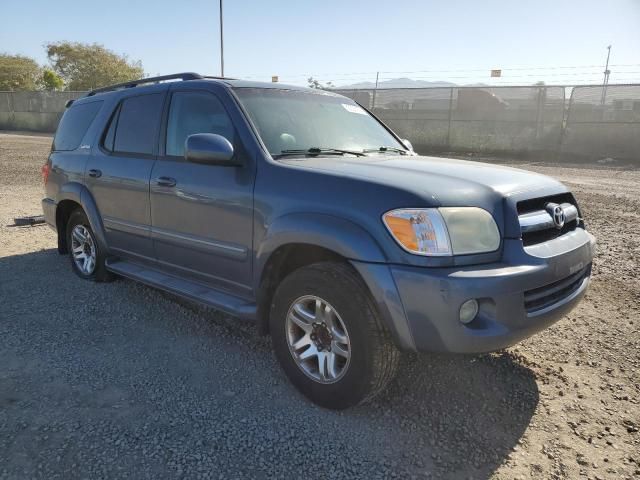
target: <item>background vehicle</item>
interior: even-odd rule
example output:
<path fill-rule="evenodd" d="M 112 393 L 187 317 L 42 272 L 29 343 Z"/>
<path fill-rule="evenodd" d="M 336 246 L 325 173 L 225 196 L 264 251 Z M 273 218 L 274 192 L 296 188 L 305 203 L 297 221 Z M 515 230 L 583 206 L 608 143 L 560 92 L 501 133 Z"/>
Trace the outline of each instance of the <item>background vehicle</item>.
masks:
<path fill-rule="evenodd" d="M 586 231 L 574 198 L 561 183 L 537 174 L 479 163 L 417 156 L 397 136 L 352 100 L 326 91 L 179 74 L 102 88 L 73 103 L 63 116 L 47 163 L 43 168 L 47 192 L 42 206 L 48 223 L 58 231 L 59 253 L 69 253 L 74 271 L 83 278 L 102 281 L 117 273 L 257 322 L 262 332 L 271 334 L 276 355 L 290 380 L 313 401 L 331 408 L 344 408 L 372 398 L 388 384 L 397 368 L 400 351 L 486 352 L 506 347 L 548 326 L 574 307 L 584 293 L 590 277 L 594 240 Z"/>

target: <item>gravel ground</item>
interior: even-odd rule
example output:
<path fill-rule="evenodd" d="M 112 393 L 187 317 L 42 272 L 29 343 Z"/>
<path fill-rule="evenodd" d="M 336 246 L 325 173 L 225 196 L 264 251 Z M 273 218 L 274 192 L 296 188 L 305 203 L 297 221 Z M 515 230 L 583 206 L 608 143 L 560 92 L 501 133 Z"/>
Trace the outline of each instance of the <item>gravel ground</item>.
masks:
<path fill-rule="evenodd" d="M 640 235 L 640 171 L 598 166 L 573 167 L 518 163 L 524 168 L 555 176 L 572 187 L 599 242 L 592 286 L 580 306 L 552 328 L 506 351 L 478 357 L 406 355 L 400 374 L 387 391 L 372 403 L 343 412 L 326 411 L 309 403 L 290 386 L 274 359 L 267 339 L 257 336 L 252 326 L 125 279 L 101 285 L 82 281 L 72 273 L 67 259 L 56 254 L 54 233 L 46 227 L 11 227 L 15 216 L 39 213 L 42 190 L 39 169 L 50 145 L 51 138 L 0 134 L 0 478 L 211 478 L 386 478 L 640 478 Z"/>

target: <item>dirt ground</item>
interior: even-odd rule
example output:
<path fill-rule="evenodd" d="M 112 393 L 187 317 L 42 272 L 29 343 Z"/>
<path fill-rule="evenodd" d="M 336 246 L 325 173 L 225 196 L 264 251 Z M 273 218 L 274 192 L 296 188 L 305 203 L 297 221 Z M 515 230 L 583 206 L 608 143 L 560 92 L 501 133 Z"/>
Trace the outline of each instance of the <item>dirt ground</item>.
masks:
<path fill-rule="evenodd" d="M 49 137 L 0 134 L 0 478 L 159 477 L 164 476 L 281 477 L 301 475 L 316 477 L 514 478 L 640 478 L 640 171 L 598 165 L 570 166 L 517 162 L 509 164 L 552 176 L 567 184 L 578 198 L 589 229 L 598 240 L 592 283 L 584 301 L 570 314 L 549 329 L 505 351 L 475 358 L 422 355 L 406 356 L 401 373 L 386 392 L 372 403 L 340 413 L 314 408 L 289 386 L 273 360 L 267 340 L 256 335 L 252 327 L 126 280 L 87 286 L 73 275 L 66 259 L 55 254 L 55 235 L 48 227 L 14 227 L 13 217 L 40 213 L 42 192 L 40 169 L 52 141 Z M 320 431 L 330 439 L 340 429 L 339 441 L 322 443 L 315 454 L 305 438 Z M 220 355 L 241 363 L 239 375 L 230 377 Z M 223 383 L 207 384 L 211 376 L 226 379 Z M 162 346 L 162 358 L 154 351 L 145 345 Z"/>

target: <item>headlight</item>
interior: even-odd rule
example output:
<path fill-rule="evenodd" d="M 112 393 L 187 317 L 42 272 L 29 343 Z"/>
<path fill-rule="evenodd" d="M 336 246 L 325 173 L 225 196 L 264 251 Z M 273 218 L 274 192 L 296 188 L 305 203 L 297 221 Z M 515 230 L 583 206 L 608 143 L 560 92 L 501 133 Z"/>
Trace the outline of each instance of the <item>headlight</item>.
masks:
<path fill-rule="evenodd" d="M 444 208 L 412 209 L 403 209 L 393 210 L 383 215 L 383 221 L 394 238 L 403 248 L 411 253 L 428 256 L 447 256 L 491 252 L 497 250 L 500 244 L 500 235 L 496 224 L 491 215 L 485 210 L 475 207 L 443 207 Z"/>

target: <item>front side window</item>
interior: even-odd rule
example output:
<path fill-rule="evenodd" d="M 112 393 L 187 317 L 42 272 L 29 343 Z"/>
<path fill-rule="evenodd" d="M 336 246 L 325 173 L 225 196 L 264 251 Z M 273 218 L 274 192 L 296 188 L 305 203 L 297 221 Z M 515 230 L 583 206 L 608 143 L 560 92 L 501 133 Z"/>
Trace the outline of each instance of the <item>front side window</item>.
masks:
<path fill-rule="evenodd" d="M 107 149 L 122 153 L 153 155 L 162 111 L 163 94 L 158 93 L 125 98 L 119 108 L 119 112 L 113 118 L 105 139 L 104 145 Z"/>
<path fill-rule="evenodd" d="M 310 149 L 341 149 L 355 151 L 375 151 L 383 147 L 405 151 L 405 147 L 373 117 L 356 103 L 348 98 L 325 92 L 314 92 L 268 88 L 249 88 L 244 87 L 235 89 L 237 96 L 255 125 L 270 154 L 276 155 L 292 150 L 306 151 Z"/>
<path fill-rule="evenodd" d="M 172 95 L 168 118 L 166 138 L 166 156 L 183 156 L 186 138 L 190 135 L 198 133 L 211 133 L 223 136 L 233 144 L 234 140 L 234 130 L 233 125 L 223 106 L 217 97 L 210 93 L 204 92 L 177 92 Z"/>
<path fill-rule="evenodd" d="M 95 118 L 103 103 L 101 100 L 96 102 L 76 104 L 71 106 L 64 114 L 55 135 L 53 143 L 53 150 L 58 151 L 70 151 L 78 148 L 89 127 Z"/>

